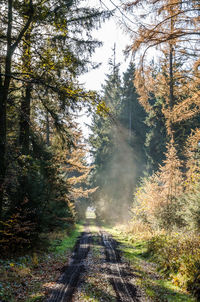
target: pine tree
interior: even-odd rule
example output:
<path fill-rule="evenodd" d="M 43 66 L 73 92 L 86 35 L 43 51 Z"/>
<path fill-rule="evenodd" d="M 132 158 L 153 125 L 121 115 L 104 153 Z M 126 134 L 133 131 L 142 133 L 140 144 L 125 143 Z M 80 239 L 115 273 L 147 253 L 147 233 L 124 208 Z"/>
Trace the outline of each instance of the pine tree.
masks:
<path fill-rule="evenodd" d="M 127 129 L 128 133 L 128 137 L 129 143 L 132 148 L 134 153 L 138 155 L 138 160 L 141 164 L 140 167 L 145 166 L 146 159 L 144 143 L 145 143 L 148 126 L 144 123 L 147 115 L 144 109 L 138 101 L 138 95 L 134 86 L 133 81 L 135 74 L 135 65 L 131 62 L 127 70 L 123 75 L 122 101 L 121 108 L 119 116 L 120 123 Z M 143 171 L 141 167 L 141 175 Z"/>
<path fill-rule="evenodd" d="M 152 110 L 148 113 L 146 118 L 145 123 L 148 127 L 147 133 L 146 134 L 145 147 L 145 151 L 147 158 L 147 172 L 151 175 L 159 169 L 159 167 L 163 162 L 164 161 L 166 152 L 167 136 L 165 124 L 165 120 L 164 116 L 162 112 L 162 100 L 158 98 L 158 99 L 152 97 L 151 103 L 152 105 Z"/>

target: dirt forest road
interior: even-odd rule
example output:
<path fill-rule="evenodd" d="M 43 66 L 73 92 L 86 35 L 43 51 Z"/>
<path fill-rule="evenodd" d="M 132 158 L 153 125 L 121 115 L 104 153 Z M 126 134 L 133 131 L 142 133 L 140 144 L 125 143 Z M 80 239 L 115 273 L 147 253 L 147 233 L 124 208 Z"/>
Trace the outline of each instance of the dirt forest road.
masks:
<path fill-rule="evenodd" d="M 84 230 L 77 242 L 73 253 L 69 262 L 63 273 L 57 281 L 56 285 L 52 290 L 46 302 L 60 302 L 107 301 L 135 302 L 144 301 L 141 296 L 137 288 L 130 280 L 133 280 L 132 276 L 130 272 L 130 267 L 126 267 L 121 261 L 120 253 L 117 248 L 117 243 L 108 233 L 101 229 L 101 227 L 95 226 L 97 230 L 95 234 L 91 231 L 90 221 L 88 220 Z M 80 291 L 80 284 L 84 289 L 84 281 L 86 286 L 85 280 L 88 271 L 92 272 L 95 278 L 95 282 L 101 282 L 102 278 L 107 280 L 107 281 L 113 289 L 113 296 L 105 295 L 96 300 L 92 300 L 92 298 L 88 298 L 88 300 L 82 296 L 78 297 L 77 292 Z M 98 260 L 93 258 L 93 250 L 95 250 L 95 245 L 102 249 L 102 253 L 101 260 L 104 265 L 100 264 L 101 277 L 98 277 L 99 271 L 96 275 L 92 270 L 98 266 Z M 88 262 L 86 258 L 91 258 Z M 92 293 L 94 289 L 91 286 Z"/>

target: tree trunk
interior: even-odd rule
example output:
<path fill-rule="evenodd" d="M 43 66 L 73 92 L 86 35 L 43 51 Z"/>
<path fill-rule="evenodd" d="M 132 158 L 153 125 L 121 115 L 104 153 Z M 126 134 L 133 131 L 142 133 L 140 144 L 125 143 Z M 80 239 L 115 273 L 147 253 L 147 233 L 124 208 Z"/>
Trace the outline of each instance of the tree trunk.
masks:
<path fill-rule="evenodd" d="M 169 83 L 169 88 L 170 92 L 169 97 L 170 98 L 169 103 L 169 107 L 171 112 L 171 114 L 175 103 L 174 94 L 174 78 L 173 65 L 174 57 L 173 59 L 174 53 L 173 40 L 170 40 L 169 49 L 169 78 L 170 76 Z M 173 10 L 171 6 L 170 8 L 170 13 L 171 17 L 170 22 L 170 34 L 173 35 L 174 29 L 174 21 L 172 15 L 173 17 Z M 170 136 L 171 141 L 174 141 L 174 126 L 170 116 L 170 130 L 169 128 L 170 134 L 171 138 Z"/>
<path fill-rule="evenodd" d="M 21 154 L 24 155 L 28 155 L 29 153 L 29 144 L 30 138 L 29 140 L 30 130 L 30 113 L 31 95 L 31 91 L 32 87 L 30 83 L 27 83 L 26 86 L 25 91 L 25 95 L 21 102 L 20 123 L 20 129 L 19 142 L 21 149 Z M 25 174 L 24 169 L 24 162 L 19 161 L 20 166 L 18 179 L 19 183 L 18 192 L 18 201 L 17 205 L 21 207 L 22 206 L 24 202 L 26 197 L 28 196 L 27 192 L 28 178 L 27 171 Z"/>
<path fill-rule="evenodd" d="M 30 114 L 31 94 L 32 86 L 30 82 L 28 82 L 30 79 L 28 75 L 30 73 L 31 69 L 31 30 L 32 30 L 31 26 L 30 26 L 25 35 L 23 43 L 22 67 L 22 71 L 26 74 L 27 72 L 26 80 L 27 78 L 27 82 L 25 86 L 25 95 L 21 102 L 20 121 L 20 128 L 19 143 L 21 147 L 21 153 L 25 155 L 29 154 L 29 146 L 30 124 Z"/>
<path fill-rule="evenodd" d="M 12 10 L 13 2 L 12 0 L 8 0 L 8 16 L 7 39 L 7 49 L 5 63 L 5 72 L 4 83 L 1 77 L 0 98 L 0 220 L 2 216 L 3 202 L 3 197 L 5 180 L 6 170 L 6 144 L 7 140 L 6 133 L 6 116 L 7 102 L 10 83 L 11 77 L 11 70 L 12 50 L 11 43 L 12 21 Z"/>
<path fill-rule="evenodd" d="M 4 88 L 5 87 L 1 87 L 0 92 L 0 220 L 2 215 L 3 200 L 4 184 L 5 180 L 6 168 L 6 109 L 7 99 L 6 92 Z"/>
<path fill-rule="evenodd" d="M 174 104 L 174 85 L 173 70 L 173 47 L 174 46 L 170 45 L 170 54 L 169 58 L 170 64 L 170 74 L 169 72 L 170 76 L 170 108 L 172 111 Z"/>
<path fill-rule="evenodd" d="M 30 119 L 31 97 L 32 85 L 30 82 L 30 78 L 29 74 L 31 70 L 31 33 L 32 27 L 30 26 L 25 35 L 23 43 L 22 66 L 22 71 L 26 74 L 26 79 L 27 81 L 25 85 L 25 91 L 21 101 L 20 120 L 19 139 L 19 143 L 22 155 L 29 155 L 30 151 Z M 25 168 L 23 160 L 19 162 L 20 166 L 19 173 L 20 173 L 18 179 L 19 183 L 18 192 L 18 206 L 21 207 L 24 203 L 26 198 L 28 198 L 28 181 L 29 169 L 27 166 L 27 171 L 25 172 Z"/>
<path fill-rule="evenodd" d="M 12 38 L 13 16 L 13 0 L 8 0 L 8 7 L 7 24 L 6 43 L 7 49 L 5 59 L 5 75 L 0 77 L 0 220 L 2 216 L 3 202 L 4 188 L 5 184 L 6 168 L 7 164 L 6 163 L 6 154 L 7 132 L 6 126 L 7 110 L 7 104 L 11 77 L 12 57 L 15 50 L 18 46 L 25 33 L 29 27 L 32 21 L 33 15 L 33 7 L 32 0 L 30 0 L 29 6 L 30 6 L 29 16 L 25 25 L 21 30 L 16 38 L 12 46 Z"/>
<path fill-rule="evenodd" d="M 28 155 L 29 153 L 29 145 L 30 127 L 30 113 L 31 95 L 31 91 L 32 87 L 30 83 L 27 83 L 26 86 L 25 92 L 25 96 L 22 100 L 21 104 L 20 121 L 20 128 L 19 143 L 21 147 L 21 153 L 25 155 Z"/>

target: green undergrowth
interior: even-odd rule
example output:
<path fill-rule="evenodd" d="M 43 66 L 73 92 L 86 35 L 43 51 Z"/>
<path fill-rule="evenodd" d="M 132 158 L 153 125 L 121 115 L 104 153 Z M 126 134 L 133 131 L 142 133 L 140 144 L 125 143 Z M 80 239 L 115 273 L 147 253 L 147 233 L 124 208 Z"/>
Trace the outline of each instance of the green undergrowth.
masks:
<path fill-rule="evenodd" d="M 126 232 L 120 228 L 115 227 L 115 228 L 105 226 L 105 230 L 107 231 L 120 243 L 119 248 L 122 252 L 122 257 L 124 257 L 126 261 L 128 261 L 132 267 L 136 284 L 143 288 L 146 294 L 152 301 L 187 302 L 193 302 L 197 300 L 188 293 L 185 289 L 180 287 L 171 277 L 170 275 L 163 272 L 155 255 L 153 256 L 152 252 L 149 245 L 150 243 L 150 239 L 143 239 Z M 158 253 L 160 259 L 165 258 L 165 255 L 160 250 Z"/>
<path fill-rule="evenodd" d="M 71 252 L 74 247 L 78 237 L 83 230 L 82 224 L 76 224 L 71 230 L 70 232 L 65 230 L 53 232 L 47 235 L 46 234 L 48 244 L 42 249 L 35 249 L 32 253 L 15 258 L 9 259 L 0 259 L 0 300 L 11 302 L 41 302 L 45 300 L 45 295 L 50 288 L 52 282 L 55 282 L 61 272 L 62 267 L 67 264 L 68 259 Z"/>
<path fill-rule="evenodd" d="M 153 260 L 158 264 L 158 268 L 162 273 L 173 281 L 173 283 L 190 292 L 197 297 L 198 300 L 200 300 L 200 238 L 197 234 L 191 233 L 174 233 L 168 234 L 162 234 L 154 236 L 149 240 L 148 245 L 148 250 Z"/>
<path fill-rule="evenodd" d="M 50 246 L 49 251 L 53 252 L 56 255 L 60 255 L 68 251 L 71 251 L 73 248 L 76 242 L 78 237 L 83 230 L 83 228 L 82 224 L 77 224 L 75 228 L 73 230 L 69 235 L 66 235 L 60 239 L 53 239 Z"/>

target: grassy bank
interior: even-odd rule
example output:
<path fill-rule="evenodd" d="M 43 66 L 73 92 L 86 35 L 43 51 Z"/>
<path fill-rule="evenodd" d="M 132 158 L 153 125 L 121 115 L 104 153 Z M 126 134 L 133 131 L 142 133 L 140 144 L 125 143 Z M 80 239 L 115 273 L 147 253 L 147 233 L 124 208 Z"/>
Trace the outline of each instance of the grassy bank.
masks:
<path fill-rule="evenodd" d="M 169 301 L 177 302 L 181 301 L 188 302 L 198 301 L 186 291 L 186 287 L 177 282 L 180 272 L 176 270 L 172 274 L 172 266 L 176 264 L 173 263 L 174 259 L 172 256 L 172 248 L 174 252 L 178 247 L 174 245 L 166 239 L 163 239 L 165 243 L 165 248 L 161 248 L 162 244 L 155 244 L 159 242 L 158 238 L 152 236 L 147 238 L 137 235 L 137 236 L 127 232 L 127 230 L 121 227 L 110 228 L 106 227 L 106 230 L 111 233 L 116 240 L 120 243 L 120 249 L 125 260 L 129 262 L 133 269 L 135 278 L 134 282 L 136 282 L 145 292 L 148 297 L 153 301 Z M 170 255 L 166 254 L 167 247 L 171 248 Z M 180 261 L 180 258 L 175 260 Z M 179 251 L 178 253 L 178 254 L 181 256 Z M 169 260 L 167 265 L 167 259 Z"/>
<path fill-rule="evenodd" d="M 68 262 L 69 257 L 78 237 L 84 228 L 78 223 L 68 235 L 65 230 L 48 234 L 47 240 L 48 244 L 45 248 L 33 251 L 32 254 L 26 255 L 17 258 L 0 260 L 0 300 L 11 302 L 39 302 L 44 301 L 45 295 L 51 288 L 54 283 L 61 273 L 63 268 Z"/>

